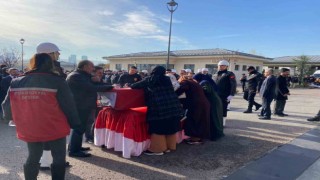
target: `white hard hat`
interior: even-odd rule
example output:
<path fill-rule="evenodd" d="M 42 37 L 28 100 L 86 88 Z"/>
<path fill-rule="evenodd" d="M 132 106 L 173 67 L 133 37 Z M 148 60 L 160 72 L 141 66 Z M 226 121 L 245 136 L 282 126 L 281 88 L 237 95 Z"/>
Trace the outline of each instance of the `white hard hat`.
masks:
<path fill-rule="evenodd" d="M 192 72 L 191 69 L 185 69 L 185 70 L 187 73 Z"/>
<path fill-rule="evenodd" d="M 208 71 L 208 68 L 202 68 L 201 71 L 203 72 L 204 71 Z"/>
<path fill-rule="evenodd" d="M 48 42 L 43 42 L 45 43 L 41 43 L 37 46 L 36 51 L 37 49 L 37 54 L 44 53 L 50 53 L 60 51 L 60 50 L 55 44 Z"/>
<path fill-rule="evenodd" d="M 229 62 L 226 60 L 221 60 L 220 62 L 219 60 L 218 66 L 224 65 L 225 66 L 229 66 Z"/>

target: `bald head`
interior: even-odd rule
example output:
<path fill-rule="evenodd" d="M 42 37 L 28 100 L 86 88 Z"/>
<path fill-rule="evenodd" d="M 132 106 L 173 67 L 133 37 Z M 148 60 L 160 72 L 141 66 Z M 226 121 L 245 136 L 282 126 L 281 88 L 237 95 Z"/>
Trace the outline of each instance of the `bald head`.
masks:
<path fill-rule="evenodd" d="M 269 68 L 265 70 L 264 75 L 267 77 L 271 75 L 273 75 L 274 71 L 272 68 Z"/>

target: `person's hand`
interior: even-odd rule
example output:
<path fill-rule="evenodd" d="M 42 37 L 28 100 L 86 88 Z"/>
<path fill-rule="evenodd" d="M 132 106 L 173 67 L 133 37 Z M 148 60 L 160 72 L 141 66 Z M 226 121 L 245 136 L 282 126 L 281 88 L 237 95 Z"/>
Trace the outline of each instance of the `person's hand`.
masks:
<path fill-rule="evenodd" d="M 233 96 L 231 95 L 230 94 L 227 98 L 227 101 L 230 102 L 232 100 Z"/>

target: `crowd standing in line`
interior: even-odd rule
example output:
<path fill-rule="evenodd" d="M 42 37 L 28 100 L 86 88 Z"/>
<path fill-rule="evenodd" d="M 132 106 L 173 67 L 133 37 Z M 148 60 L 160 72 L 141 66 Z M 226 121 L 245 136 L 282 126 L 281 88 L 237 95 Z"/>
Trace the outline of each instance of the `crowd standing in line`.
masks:
<path fill-rule="evenodd" d="M 85 60 L 79 62 L 75 71 L 64 73 L 58 61 L 60 49 L 53 43 L 46 42 L 37 45 L 37 52 L 31 59 L 28 71 L 21 76 L 17 69 L 1 66 L 3 71 L 0 85 L 0 100 L 3 101 L 4 119 L 15 121 L 18 138 L 27 142 L 29 155 L 24 166 L 24 172 L 26 179 L 36 179 L 39 169 L 45 170 L 50 168 L 53 179 L 64 179 L 65 169 L 69 164 L 66 160 L 67 149 L 69 157 L 80 158 L 88 157 L 92 154 L 87 152 L 91 148 L 82 146 L 82 139 L 85 134 L 85 142 L 93 143 L 95 118 L 97 113 L 97 92 L 104 92 L 110 90 L 115 86 L 137 89 L 144 89 L 146 97 L 146 104 L 148 108 L 146 121 L 149 127 L 149 133 L 151 137 L 151 145 L 143 154 L 150 155 L 162 155 L 176 150 L 176 138 L 175 133 L 183 128 L 186 135 L 190 137 L 184 141 L 190 145 L 197 145 L 202 144 L 207 140 L 214 141 L 223 138 L 227 115 L 227 108 L 236 92 L 236 78 L 233 72 L 228 71 L 229 62 L 225 60 L 218 61 L 218 71 L 211 76 L 207 68 L 199 69 L 196 75 L 191 69 L 182 69 L 178 75 L 176 69 L 166 69 L 161 66 L 155 67 L 150 74 L 145 70 L 138 72 L 137 67 L 131 66 L 128 73 L 124 70 L 114 71 L 109 70 L 105 71 L 102 67 L 95 67 L 91 61 Z M 272 69 L 267 69 L 263 75 L 256 71 L 253 66 L 249 66 L 247 77 L 244 73 L 241 79 L 242 89 L 244 93 L 243 98 L 248 101 L 248 107 L 244 113 L 251 113 L 254 105 L 256 111 L 262 107 L 259 115 L 261 120 L 271 120 L 271 102 L 275 99 L 275 104 L 273 114 L 279 116 L 288 116 L 283 112 L 287 98 L 290 94 L 288 87 L 296 82 L 295 77 L 289 78 L 289 69 L 283 68 L 279 76 L 275 77 Z M 315 117 L 307 119 L 309 121 L 320 121 L 320 110 Z M 262 105 L 258 104 L 254 99 L 258 92 L 262 100 Z M 68 149 L 66 147 L 66 137 L 72 128 Z M 33 109 L 37 109 L 37 113 L 30 113 Z M 55 126 L 51 125 L 54 120 Z"/>

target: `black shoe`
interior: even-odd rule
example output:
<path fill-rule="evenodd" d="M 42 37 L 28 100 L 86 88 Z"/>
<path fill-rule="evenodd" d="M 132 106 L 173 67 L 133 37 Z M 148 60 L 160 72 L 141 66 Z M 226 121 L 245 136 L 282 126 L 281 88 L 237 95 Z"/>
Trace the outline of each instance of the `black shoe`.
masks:
<path fill-rule="evenodd" d="M 72 157 L 78 157 L 83 158 L 92 156 L 91 155 L 91 154 L 86 152 L 81 151 L 77 152 L 73 152 L 75 153 L 69 152 L 69 156 Z"/>
<path fill-rule="evenodd" d="M 282 113 L 283 116 L 290 116 L 288 114 Z"/>
<path fill-rule="evenodd" d="M 252 113 L 252 110 L 247 110 L 242 113 Z"/>
<path fill-rule="evenodd" d="M 158 155 L 156 156 L 162 155 L 165 153 L 161 152 L 158 153 L 147 150 L 143 152 L 145 153 L 143 154 L 148 155 Z"/>
<path fill-rule="evenodd" d="M 273 114 L 281 117 L 285 117 L 284 116 L 283 114 L 275 113 Z"/>
<path fill-rule="evenodd" d="M 44 171 L 50 170 L 52 168 L 48 167 L 41 167 L 40 165 L 39 170 Z M 71 167 L 70 163 L 68 162 L 66 162 L 65 165 L 66 169 L 67 168 Z"/>
<path fill-rule="evenodd" d="M 41 171 L 45 171 L 50 170 L 50 167 L 44 167 L 40 166 L 39 169 Z"/>
<path fill-rule="evenodd" d="M 89 147 L 81 147 L 81 149 L 79 150 L 84 151 L 90 151 L 92 149 Z"/>
<path fill-rule="evenodd" d="M 256 107 L 255 111 L 257 111 L 263 106 L 261 105 L 256 105 Z"/>
<path fill-rule="evenodd" d="M 270 119 L 272 118 L 268 117 L 263 116 L 263 117 L 258 118 L 261 120 L 272 120 Z"/>
<path fill-rule="evenodd" d="M 320 121 L 320 116 L 318 116 L 311 118 L 307 119 L 307 121 Z"/>
<path fill-rule="evenodd" d="M 256 115 L 259 117 L 263 117 L 264 116 L 260 114 Z"/>

